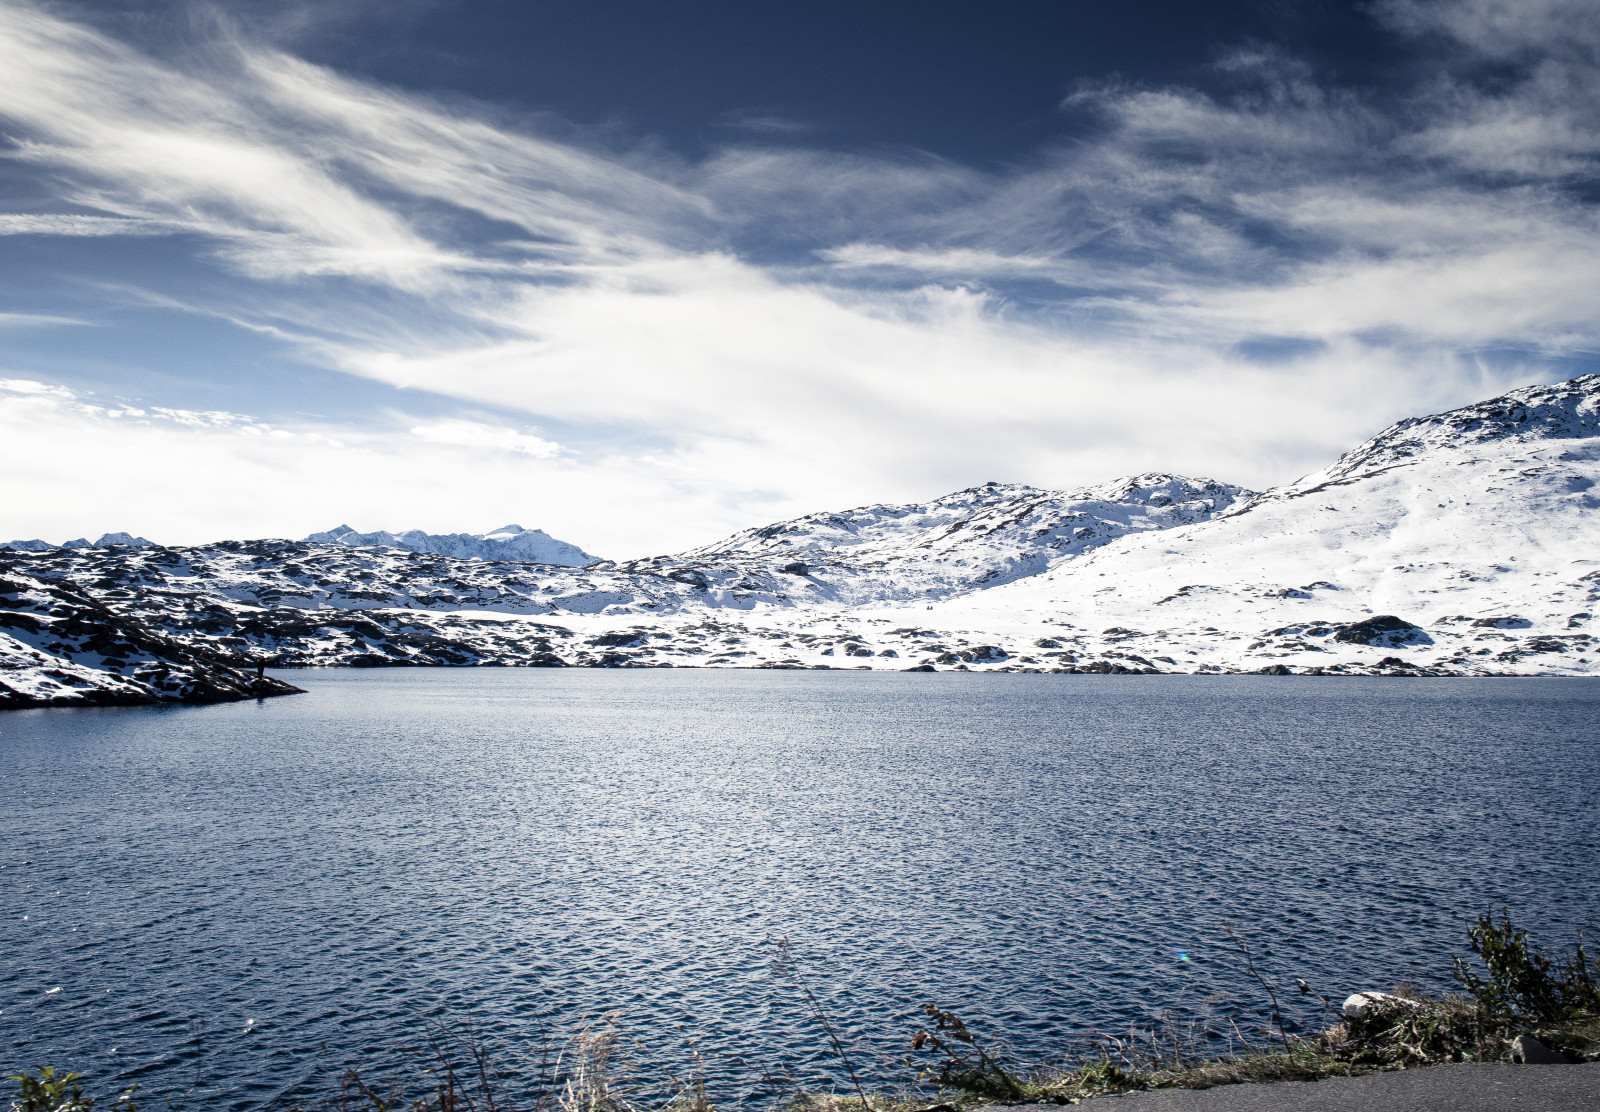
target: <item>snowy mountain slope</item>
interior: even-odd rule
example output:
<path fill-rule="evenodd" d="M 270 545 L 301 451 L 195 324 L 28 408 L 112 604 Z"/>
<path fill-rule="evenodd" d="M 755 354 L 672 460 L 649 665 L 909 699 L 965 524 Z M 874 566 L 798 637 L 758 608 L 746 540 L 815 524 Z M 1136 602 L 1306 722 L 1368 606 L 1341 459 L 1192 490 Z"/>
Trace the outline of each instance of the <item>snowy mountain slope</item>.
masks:
<path fill-rule="evenodd" d="M 1271 667 L 1366 670 L 1389 658 L 1415 668 L 1460 672 L 1600 673 L 1600 650 L 1588 632 L 1600 593 L 1600 375 L 1529 389 L 1437 416 L 1400 422 L 1321 471 L 1258 498 L 1225 516 L 1168 534 L 1129 537 L 1031 581 L 952 603 L 947 616 L 986 621 L 996 633 L 1022 619 L 1072 623 L 1085 648 L 1136 652 L 1161 667 L 1228 669 Z M 1416 628 L 1375 635 L 1367 645 L 1341 630 L 1387 615 Z"/>
<path fill-rule="evenodd" d="M 704 569 L 737 567 L 758 581 L 779 582 L 787 575 L 786 594 L 799 603 L 856 605 L 948 597 L 1038 574 L 1056 562 L 1082 554 L 1128 533 L 1168 529 L 1211 518 L 1252 498 L 1252 492 L 1210 480 L 1149 473 L 1070 493 L 991 482 L 921 504 L 868 506 L 840 513 L 820 513 L 738 533 L 722 541 L 671 557 L 619 565 L 619 570 L 655 569 L 671 563 Z"/>
<path fill-rule="evenodd" d="M 817 514 L 744 532 L 681 555 L 580 567 L 463 558 L 391 547 L 288 541 L 229 542 L 185 549 L 116 547 L 0 554 L 0 567 L 67 580 L 108 607 L 177 639 L 249 646 L 280 665 L 467 664 L 894 668 L 1105 672 L 1286 670 L 1371 674 L 1600 674 L 1589 626 L 1600 592 L 1600 531 L 1594 526 L 1600 465 L 1600 377 L 1586 377 L 1395 425 L 1318 473 L 1260 496 L 1208 480 L 1149 474 L 1070 494 L 989 483 L 926 503 Z"/>
<path fill-rule="evenodd" d="M 208 703 L 293 693 L 300 690 L 276 679 L 255 676 L 253 663 L 244 657 L 156 633 L 134 619 L 116 613 L 89 596 L 58 583 L 10 572 L 0 573 L 0 708 L 151 703 L 164 701 Z"/>
<path fill-rule="evenodd" d="M 718 543 L 687 551 L 684 558 L 725 558 L 735 554 L 799 556 L 821 553 L 882 561 L 917 552 L 958 552 L 980 535 L 990 544 L 1073 555 L 1131 531 L 1162 529 L 1204 520 L 1254 496 L 1250 491 L 1209 480 L 1148 473 L 1069 494 L 992 482 L 919 504 L 869 506 L 839 513 L 820 513 L 741 532 Z"/>
<path fill-rule="evenodd" d="M 601 562 L 598 558 L 567 542 L 559 540 L 538 529 L 528 529 L 514 524 L 483 534 L 429 534 L 419 529 L 397 534 L 383 531 L 359 533 L 344 524 L 326 532 L 310 534 L 305 541 L 338 544 L 352 547 L 379 546 L 452 556 L 461 559 L 478 559 L 492 561 L 518 561 L 582 567 Z"/>
<path fill-rule="evenodd" d="M 1072 494 L 990 484 L 913 507 L 875 507 L 784 524 L 784 543 L 764 544 L 757 530 L 687 555 L 583 568 L 472 559 L 339 542 L 230 542 L 180 549 L 49 550 L 10 557 L 28 571 L 66 580 L 173 636 L 253 645 L 276 664 L 698 662 L 803 662 L 785 649 L 790 624 L 806 635 L 796 646 L 820 667 L 855 643 L 805 631 L 816 616 L 845 606 L 947 597 L 1033 573 L 1131 531 L 1165 528 L 1202 519 L 1238 503 L 1244 492 L 1205 480 L 1146 476 Z M 607 624 L 629 618 L 654 625 L 655 635 L 616 634 Z M 795 561 L 793 540 L 802 527 L 813 529 L 804 546 L 809 564 Z M 597 623 L 605 627 L 586 640 L 571 627 Z M 768 615 L 754 625 L 718 611 Z M 759 654 L 744 643 L 752 636 L 775 651 Z M 847 517 L 853 528 L 840 531 L 834 523 Z M 853 543 L 828 544 L 833 532 Z"/>

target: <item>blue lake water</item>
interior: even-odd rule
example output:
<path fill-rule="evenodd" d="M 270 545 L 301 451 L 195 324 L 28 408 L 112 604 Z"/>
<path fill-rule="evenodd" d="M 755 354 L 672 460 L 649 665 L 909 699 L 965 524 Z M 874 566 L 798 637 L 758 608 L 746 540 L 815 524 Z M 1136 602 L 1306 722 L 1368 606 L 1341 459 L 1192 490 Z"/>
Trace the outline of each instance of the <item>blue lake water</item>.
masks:
<path fill-rule="evenodd" d="M 0 731 L 0 1068 L 53 1064 L 84 1070 L 98 1092 L 137 1082 L 148 1099 L 191 1093 L 208 1107 L 269 1108 L 327 1093 L 344 1065 L 396 1068 L 432 1017 L 473 1023 L 503 1056 L 615 1010 L 645 1071 L 684 1070 L 695 1041 L 719 1100 L 755 1107 L 773 1094 L 776 1076 L 825 1085 L 840 1072 L 795 986 L 772 972 L 773 943 L 787 936 L 803 974 L 875 1085 L 910 1077 L 901 1061 L 925 1000 L 952 1007 L 1026 1063 L 1060 1059 L 1083 1034 L 1145 1022 L 1162 1008 L 1249 1010 L 1261 1001 L 1219 932 L 1229 922 L 1251 939 L 1273 976 L 1304 976 L 1332 997 L 1405 979 L 1440 986 L 1475 914 L 1505 905 L 1548 946 L 1600 928 L 1600 681 L 1454 680 L 471 669 L 292 672 L 308 695 L 216 707 L 5 712 Z"/>

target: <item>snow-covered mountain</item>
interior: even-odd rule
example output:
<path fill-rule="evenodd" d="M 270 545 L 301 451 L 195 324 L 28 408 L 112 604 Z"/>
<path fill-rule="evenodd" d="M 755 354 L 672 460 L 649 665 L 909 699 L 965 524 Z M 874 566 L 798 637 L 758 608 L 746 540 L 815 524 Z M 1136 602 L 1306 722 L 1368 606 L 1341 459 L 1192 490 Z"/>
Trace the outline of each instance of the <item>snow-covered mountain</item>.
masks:
<path fill-rule="evenodd" d="M 996 632 L 1065 621 L 1084 632 L 1067 639 L 1092 650 L 1124 652 L 1179 670 L 1282 666 L 1294 670 L 1366 670 L 1380 653 L 1392 669 L 1583 674 L 1600 673 L 1600 648 L 1588 631 L 1600 592 L 1600 376 L 1590 375 L 1552 386 L 1533 387 L 1437 416 L 1401 421 L 1316 474 L 1262 495 L 1226 516 L 1163 534 L 1133 536 L 1028 581 L 951 603 L 948 620 L 983 620 Z"/>
<path fill-rule="evenodd" d="M 482 534 L 430 534 L 416 529 L 397 534 L 384 531 L 360 533 L 345 525 L 306 537 L 307 542 L 339 544 L 352 547 L 377 546 L 397 548 L 415 552 L 440 554 L 463 559 L 477 559 L 493 561 L 519 561 L 582 567 L 598 563 L 600 559 L 567 542 L 559 540 L 538 529 L 529 529 L 513 524 Z"/>
<path fill-rule="evenodd" d="M 331 540 L 230 542 L 190 548 L 124 546 L 0 553 L 0 569 L 51 579 L 184 643 L 220 642 L 267 655 L 276 665 L 468 664 L 910 668 L 1072 672 L 1259 671 L 1364 674 L 1600 674 L 1600 649 L 1588 631 L 1600 592 L 1600 376 L 1589 376 L 1394 425 L 1316 474 L 1259 495 L 1209 480 L 1149 474 L 1070 493 L 989 483 L 924 503 L 815 514 L 751 530 L 681 554 L 579 567 L 418 551 L 336 529 Z"/>
<path fill-rule="evenodd" d="M 69 549 L 100 548 L 111 546 L 152 547 L 152 541 L 123 532 L 103 534 L 100 538 L 92 543 L 85 538 L 79 538 L 56 545 L 39 539 L 21 540 L 0 543 L 0 549 L 37 552 L 47 551 L 59 548 Z"/>
<path fill-rule="evenodd" d="M 1064 558 L 1079 555 L 1130 533 L 1163 530 L 1207 520 L 1253 497 L 1251 492 L 1213 480 L 1149 473 L 1069 493 L 991 482 L 920 504 L 867 506 L 840 513 L 819 513 L 738 533 L 720 542 L 690 550 L 675 559 L 716 563 L 744 562 L 826 583 L 829 600 L 859 604 L 896 599 L 943 597 L 1035 575 Z M 659 561 L 630 564 L 623 567 L 658 566 Z"/>

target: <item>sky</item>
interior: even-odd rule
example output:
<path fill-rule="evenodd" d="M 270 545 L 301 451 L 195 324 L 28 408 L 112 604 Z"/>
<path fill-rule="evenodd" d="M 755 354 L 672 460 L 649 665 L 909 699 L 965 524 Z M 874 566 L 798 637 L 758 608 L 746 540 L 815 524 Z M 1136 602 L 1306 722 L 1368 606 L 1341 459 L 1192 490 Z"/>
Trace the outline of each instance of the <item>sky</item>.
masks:
<path fill-rule="evenodd" d="M 517 522 L 615 559 L 680 550 L 749 526 L 825 509 L 920 500 L 990 480 L 1067 490 L 1147 470 L 1206 476 L 1262 489 L 1313 471 L 1397 419 L 1600 369 L 1600 10 L 1591 0 L 1326 0 L 780 4 L 751 0 L 236 0 L 222 6 L 170 0 L 0 1 L 0 538 L 64 539 L 123 529 L 169 545 L 353 528 L 479 532 Z"/>

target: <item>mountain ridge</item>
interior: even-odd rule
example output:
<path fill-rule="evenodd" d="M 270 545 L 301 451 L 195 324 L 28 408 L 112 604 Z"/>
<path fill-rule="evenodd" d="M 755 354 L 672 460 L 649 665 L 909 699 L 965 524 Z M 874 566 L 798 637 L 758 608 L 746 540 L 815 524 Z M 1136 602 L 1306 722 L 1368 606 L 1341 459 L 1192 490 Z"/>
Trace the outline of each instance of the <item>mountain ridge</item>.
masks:
<path fill-rule="evenodd" d="M 383 531 L 361 533 L 346 525 L 339 525 L 334 530 L 308 535 L 304 541 L 339 544 L 349 547 L 379 546 L 472 559 L 542 563 L 578 567 L 589 566 L 603 561 L 569 542 L 559 540 L 538 529 L 529 529 L 513 524 L 482 534 L 430 534 L 418 528 L 399 533 Z"/>
<path fill-rule="evenodd" d="M 581 567 L 476 558 L 320 540 L 229 542 L 184 548 L 126 547 L 0 553 L 0 570 L 54 578 L 177 641 L 233 643 L 280 666 L 431 664 L 945 669 L 1068 672 L 1304 672 L 1335 675 L 1600 675 L 1600 652 L 1587 630 L 1600 595 L 1596 484 L 1600 479 L 1600 376 L 1590 375 L 1396 423 L 1319 471 L 1260 494 L 1213 480 L 1149 473 L 1068 492 L 989 482 L 924 502 L 822 512 L 754 528 L 678 554 Z"/>

